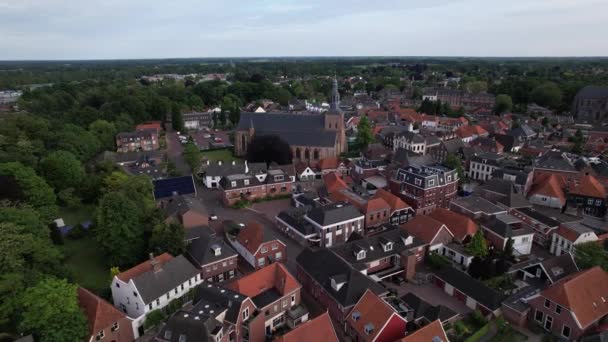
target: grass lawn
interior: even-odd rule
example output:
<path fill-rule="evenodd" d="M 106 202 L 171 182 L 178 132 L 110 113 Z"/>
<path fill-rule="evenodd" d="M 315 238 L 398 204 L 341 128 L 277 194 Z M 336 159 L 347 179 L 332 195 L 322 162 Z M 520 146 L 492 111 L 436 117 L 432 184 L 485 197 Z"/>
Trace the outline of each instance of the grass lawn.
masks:
<path fill-rule="evenodd" d="M 234 156 L 231 150 L 227 149 L 222 149 L 224 150 L 206 151 L 201 153 L 202 157 L 202 159 L 208 159 L 211 161 L 218 161 L 220 160 L 224 162 L 229 162 L 234 160 L 238 161 L 242 159 L 239 158 Z"/>
<path fill-rule="evenodd" d="M 80 207 L 75 209 L 65 208 L 61 207 L 59 210 L 59 214 L 62 219 L 63 217 L 65 225 L 74 225 L 88 220 L 92 220 L 95 208 L 93 205 L 83 205 Z"/>
<path fill-rule="evenodd" d="M 73 281 L 86 288 L 98 294 L 105 290 L 109 289 L 111 279 L 109 267 L 104 264 L 104 256 L 101 250 L 97 244 L 93 236 L 89 235 L 77 240 L 64 239 L 65 244 L 60 247 L 66 257 L 65 264 L 71 275 Z"/>

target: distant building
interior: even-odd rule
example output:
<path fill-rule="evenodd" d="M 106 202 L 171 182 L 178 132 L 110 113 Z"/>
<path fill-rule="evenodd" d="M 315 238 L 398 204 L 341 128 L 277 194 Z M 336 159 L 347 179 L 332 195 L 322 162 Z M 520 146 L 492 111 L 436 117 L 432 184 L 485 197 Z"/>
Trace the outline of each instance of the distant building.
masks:
<path fill-rule="evenodd" d="M 505 158 L 504 156 L 496 153 L 486 152 L 487 153 L 476 154 L 472 157 L 469 165 L 469 169 L 468 174 L 470 179 L 485 181 L 491 179 L 493 174 L 496 170 L 500 169 L 501 165 L 501 161 Z"/>
<path fill-rule="evenodd" d="M 132 132 L 125 132 L 119 133 L 116 137 L 117 152 L 128 152 L 151 151 L 159 149 L 159 132 L 155 129 L 145 129 L 141 130 L 137 130 Z"/>
<path fill-rule="evenodd" d="M 605 120 L 608 113 L 608 87 L 588 86 L 580 90 L 575 97 L 573 104 L 573 113 L 579 121 L 590 123 Z"/>
<path fill-rule="evenodd" d="M 182 113 L 183 122 L 186 129 L 201 129 L 205 127 L 208 128 L 213 128 L 213 111 L 202 112 L 190 111 L 192 112 Z"/>

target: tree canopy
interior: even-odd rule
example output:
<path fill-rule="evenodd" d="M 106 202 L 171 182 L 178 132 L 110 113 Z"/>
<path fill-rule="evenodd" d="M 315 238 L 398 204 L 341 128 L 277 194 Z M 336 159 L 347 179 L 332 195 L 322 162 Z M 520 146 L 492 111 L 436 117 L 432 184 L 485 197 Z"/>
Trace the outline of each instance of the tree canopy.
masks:
<path fill-rule="evenodd" d="M 81 163 L 72 153 L 65 151 L 54 151 L 42 160 L 40 166 L 41 173 L 55 190 L 60 191 L 69 188 L 77 188 L 85 176 L 85 170 Z"/>
<path fill-rule="evenodd" d="M 369 144 L 373 142 L 374 138 L 369 120 L 366 116 L 362 116 L 357 127 L 357 132 L 356 143 L 358 147 L 361 151 L 365 150 Z"/>
<path fill-rule="evenodd" d="M 292 163 L 293 155 L 289 144 L 279 137 L 275 135 L 256 135 L 249 144 L 246 159 L 250 162 L 263 162 L 268 164 L 275 162 L 280 165 L 284 165 Z"/>

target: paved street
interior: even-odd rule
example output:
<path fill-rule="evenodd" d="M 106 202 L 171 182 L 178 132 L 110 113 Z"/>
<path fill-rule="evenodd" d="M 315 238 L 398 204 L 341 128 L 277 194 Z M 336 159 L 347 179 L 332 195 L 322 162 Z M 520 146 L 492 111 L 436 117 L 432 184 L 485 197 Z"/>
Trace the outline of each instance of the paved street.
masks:
<path fill-rule="evenodd" d="M 166 133 L 167 151 L 167 155 L 170 160 L 175 164 L 176 168 L 180 174 L 185 175 L 191 174 L 190 168 L 185 161 L 182 155 L 183 150 L 183 146 L 179 140 L 178 136 L 176 131 L 174 131 L 169 127 Z"/>

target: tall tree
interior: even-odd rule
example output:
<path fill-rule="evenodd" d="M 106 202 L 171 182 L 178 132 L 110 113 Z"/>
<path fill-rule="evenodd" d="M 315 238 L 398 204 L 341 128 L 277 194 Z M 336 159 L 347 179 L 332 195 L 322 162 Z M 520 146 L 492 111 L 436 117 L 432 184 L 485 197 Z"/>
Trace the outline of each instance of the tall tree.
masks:
<path fill-rule="evenodd" d="M 84 340 L 87 334 L 87 320 L 79 305 L 77 293 L 77 286 L 62 280 L 48 278 L 41 281 L 31 288 L 27 289 L 20 299 L 22 307 L 22 319 L 19 325 L 20 332 L 34 334 L 37 341 L 48 342 L 64 341 L 69 342 L 79 342 Z"/>
<path fill-rule="evenodd" d="M 154 226 L 149 243 L 149 250 L 155 254 L 160 254 L 167 252 L 173 255 L 178 255 L 183 253 L 185 248 L 184 241 L 184 237 L 185 231 L 183 225 L 176 223 L 167 224 L 163 223 L 160 223 Z"/>
<path fill-rule="evenodd" d="M 470 255 L 481 258 L 485 258 L 488 254 L 488 250 L 487 243 L 480 229 L 473 236 L 470 242 L 465 246 L 466 250 Z"/>
<path fill-rule="evenodd" d="M 179 104 L 174 102 L 172 105 L 171 113 L 172 115 L 171 116 L 172 128 L 177 131 L 182 131 L 184 128 L 184 123 L 180 105 Z"/>
<path fill-rule="evenodd" d="M 255 135 L 248 147 L 246 159 L 250 162 L 264 162 L 268 164 L 272 162 L 276 162 L 280 165 L 290 164 L 293 158 L 292 151 L 288 143 L 276 135 Z"/>
<path fill-rule="evenodd" d="M 232 108 L 229 113 L 229 119 L 233 126 L 239 125 L 238 124 L 240 119 L 241 113 L 239 106 L 234 108 Z"/>
<path fill-rule="evenodd" d="M 369 120 L 366 115 L 361 118 L 357 127 L 357 134 L 356 141 L 357 145 L 362 151 L 366 149 L 368 145 L 372 142 L 374 138 Z"/>
<path fill-rule="evenodd" d="M 194 142 L 188 141 L 184 147 L 183 156 L 186 162 L 190 167 L 191 170 L 194 174 L 198 169 L 202 156 L 200 151 Z"/>
<path fill-rule="evenodd" d="M 96 120 L 89 125 L 89 131 L 95 135 L 99 141 L 103 149 L 111 151 L 114 151 L 115 147 L 115 137 L 117 132 L 116 128 L 114 124 L 105 120 Z"/>
<path fill-rule="evenodd" d="M 52 189 L 44 179 L 38 176 L 32 168 L 24 166 L 20 163 L 0 163 L 0 176 L 4 176 L 8 179 L 0 189 L 0 199 L 7 199 L 13 201 L 25 202 L 35 208 L 40 214 L 44 221 L 54 219 L 57 213 L 56 197 Z"/>
<path fill-rule="evenodd" d="M 464 169 L 462 165 L 461 159 L 456 155 L 454 154 L 449 154 L 446 159 L 444 163 L 446 166 L 452 169 L 456 169 L 459 179 L 464 179 Z"/>
<path fill-rule="evenodd" d="M 553 108 L 557 108 L 561 104 L 562 98 L 562 93 L 560 88 L 554 83 L 550 82 L 546 82 L 534 88 L 530 94 L 531 100 L 536 103 L 542 106 L 547 106 Z"/>
<path fill-rule="evenodd" d="M 510 96 L 505 94 L 499 94 L 496 98 L 495 102 L 494 113 L 498 115 L 502 114 L 511 110 L 513 105 L 512 100 Z"/>
<path fill-rule="evenodd" d="M 575 255 L 577 263 L 582 269 L 590 268 L 595 266 L 599 266 L 608 272 L 608 252 L 602 245 L 597 242 L 589 242 L 581 244 L 575 246 Z"/>
<path fill-rule="evenodd" d="M 85 176 L 85 170 L 81 163 L 72 153 L 65 151 L 56 151 L 51 153 L 41 161 L 40 168 L 41 173 L 50 185 L 54 187 L 57 192 L 70 188 L 77 188 Z"/>
<path fill-rule="evenodd" d="M 102 197 L 96 213 L 96 238 L 98 243 L 105 253 L 108 261 L 110 265 L 116 265 L 120 266 L 131 265 L 137 262 L 143 256 L 145 248 L 144 233 L 144 228 L 142 224 L 142 216 L 136 204 L 132 201 L 128 195 L 121 192 L 110 192 Z"/>

